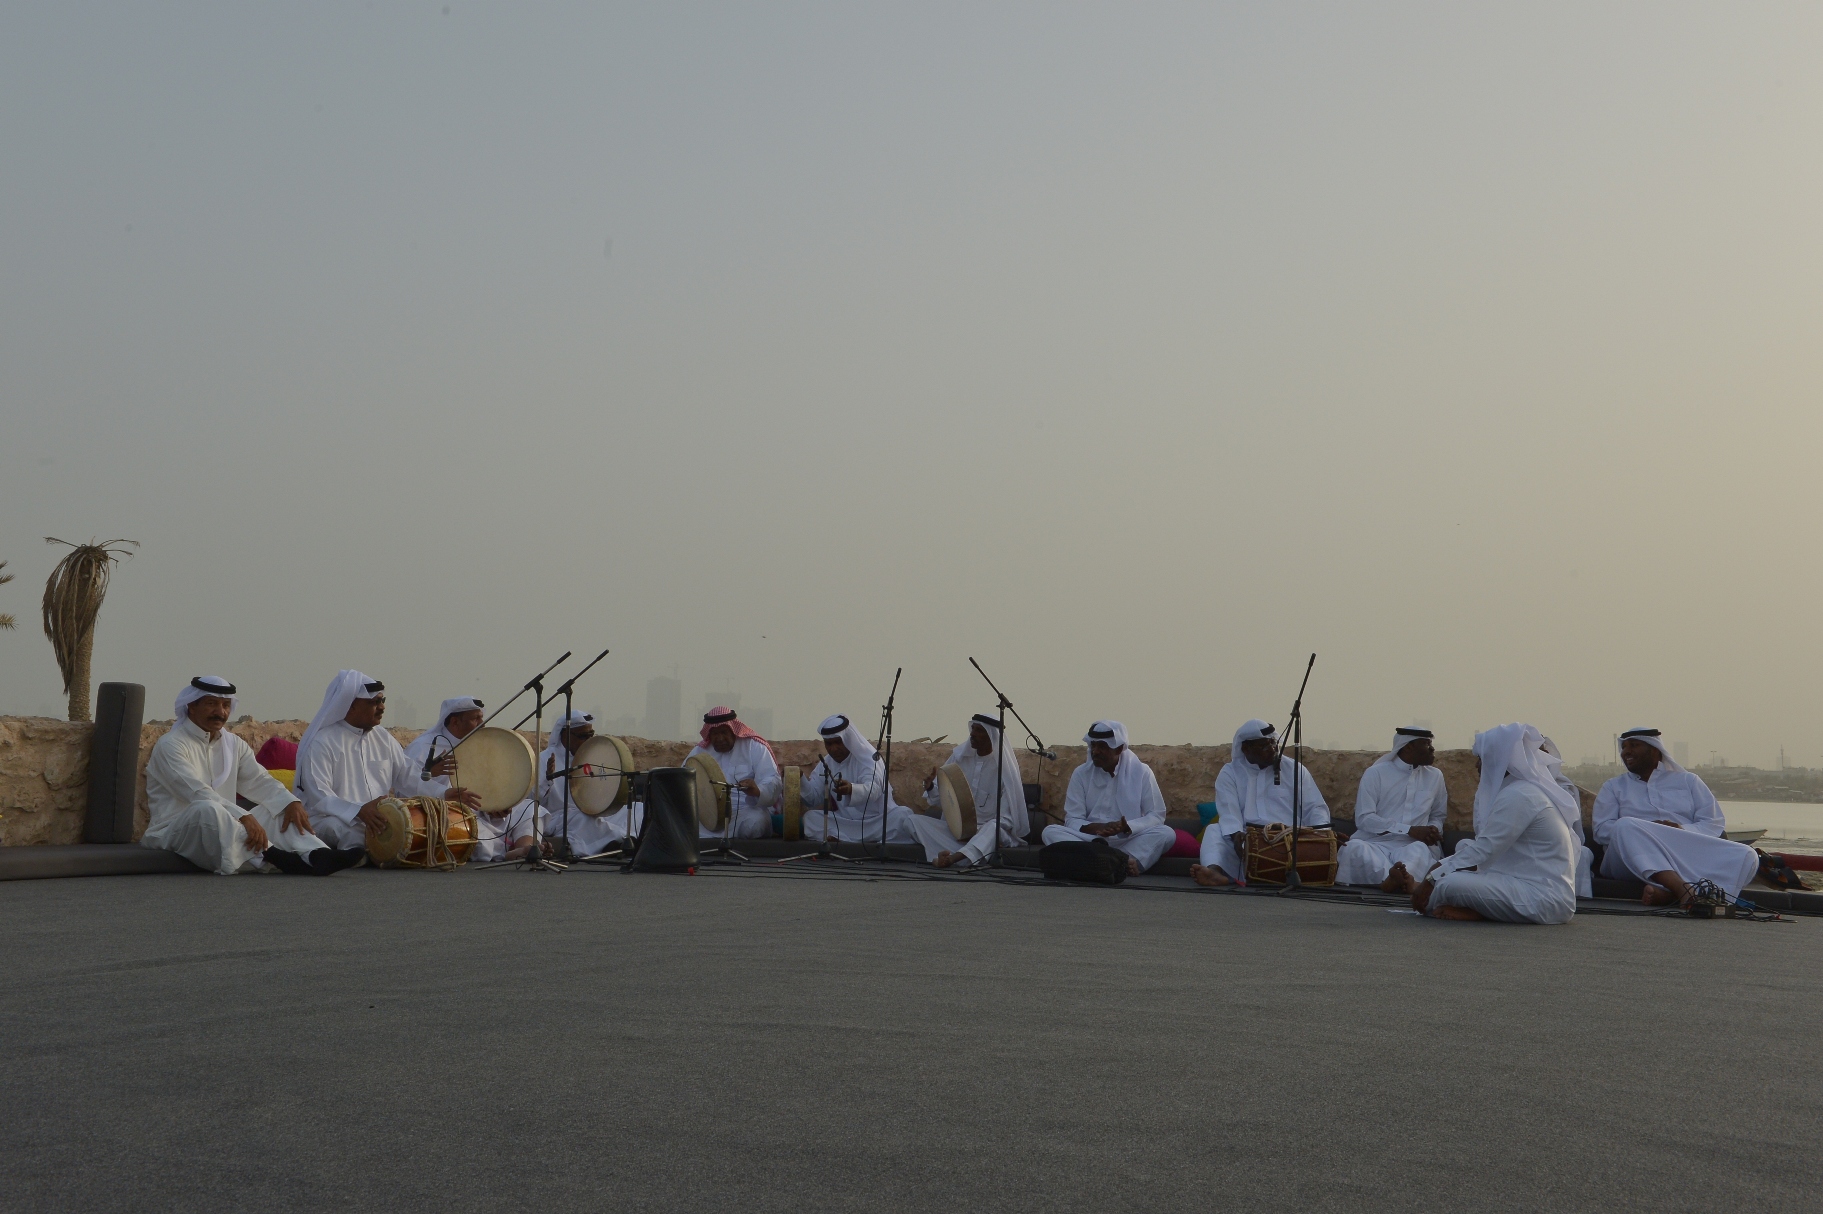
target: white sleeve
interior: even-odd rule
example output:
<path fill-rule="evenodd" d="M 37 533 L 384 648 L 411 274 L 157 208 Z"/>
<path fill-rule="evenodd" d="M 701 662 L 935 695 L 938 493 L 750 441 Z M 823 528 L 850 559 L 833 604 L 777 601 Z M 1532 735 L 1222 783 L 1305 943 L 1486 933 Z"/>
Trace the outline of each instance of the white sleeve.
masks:
<path fill-rule="evenodd" d="M 1064 807 L 1065 815 L 1064 827 L 1078 831 L 1087 821 L 1086 795 L 1082 787 L 1086 779 L 1087 765 L 1080 766 L 1073 772 L 1067 787 Z"/>
<path fill-rule="evenodd" d="M 1725 835 L 1725 817 L 1714 794 L 1700 778 L 1691 773 L 1688 780 L 1695 786 L 1691 789 L 1695 813 L 1693 828 L 1706 835 L 1719 838 Z"/>
<path fill-rule="evenodd" d="M 313 744 L 307 752 L 300 754 L 296 780 L 299 796 L 311 816 L 329 818 L 352 825 L 362 805 L 341 798 L 333 791 L 330 765 L 323 755 L 324 746 Z"/>
<path fill-rule="evenodd" d="M 1496 858 L 1509 849 L 1539 812 L 1557 813 L 1554 807 L 1544 811 L 1528 800 L 1515 799 L 1517 803 L 1508 808 L 1501 808 L 1499 796 L 1484 819 L 1485 831 L 1459 844 L 1452 855 L 1444 858 L 1439 871 L 1444 874 L 1466 868 L 1478 867 Z"/>
<path fill-rule="evenodd" d="M 1218 810 L 1218 827 L 1224 836 L 1245 833 L 1240 789 L 1238 788 L 1239 778 L 1234 772 L 1234 763 L 1231 759 L 1219 772 L 1214 784 L 1216 805 Z"/>
<path fill-rule="evenodd" d="M 1142 814 L 1138 820 L 1129 819 L 1127 824 L 1130 830 L 1136 833 L 1143 829 L 1164 825 L 1167 814 L 1167 807 L 1155 775 L 1149 766 L 1144 767 L 1147 786 L 1142 796 Z"/>
<path fill-rule="evenodd" d="M 1397 833 L 1397 824 L 1378 812 L 1379 787 L 1382 782 L 1379 765 L 1368 767 L 1361 777 L 1354 809 L 1354 820 L 1357 833 Z"/>
<path fill-rule="evenodd" d="M 1439 777 L 1435 784 L 1431 808 L 1424 822 L 1442 832 L 1446 825 L 1448 808 L 1448 792 L 1447 781 L 1442 777 L 1439 769 L 1432 766 L 1431 770 L 1438 771 Z"/>
<path fill-rule="evenodd" d="M 760 791 L 757 801 L 757 807 L 766 808 L 779 805 L 783 786 L 782 778 L 777 764 L 770 752 L 762 743 L 750 743 L 758 752 L 755 758 L 753 779 Z"/>
<path fill-rule="evenodd" d="M 1320 826 L 1329 824 L 1331 820 L 1329 809 L 1320 789 L 1311 773 L 1302 764 L 1294 763 L 1295 778 L 1299 779 L 1300 805 L 1299 812 L 1300 824 L 1304 826 Z"/>
<path fill-rule="evenodd" d="M 1606 847 L 1610 840 L 1613 823 L 1620 815 L 1619 795 L 1613 791 L 1618 780 L 1630 778 L 1622 775 L 1606 781 L 1598 792 L 1592 812 L 1591 831 L 1596 841 Z"/>
<path fill-rule="evenodd" d="M 174 739 L 171 745 L 166 745 L 166 739 L 173 737 L 168 731 L 154 746 L 147 765 L 147 781 L 160 784 L 170 791 L 178 804 L 195 804 L 199 802 L 214 802 L 220 804 L 230 804 L 238 817 L 246 812 L 226 801 L 207 781 L 195 765 L 179 755 Z"/>

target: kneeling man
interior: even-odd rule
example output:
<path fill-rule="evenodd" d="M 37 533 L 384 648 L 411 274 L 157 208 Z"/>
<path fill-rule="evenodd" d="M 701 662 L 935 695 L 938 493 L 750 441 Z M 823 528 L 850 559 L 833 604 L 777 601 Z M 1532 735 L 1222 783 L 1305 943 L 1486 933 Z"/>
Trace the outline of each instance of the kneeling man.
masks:
<path fill-rule="evenodd" d="M 1127 854 L 1129 874 L 1138 875 L 1152 868 L 1175 843 L 1175 831 L 1165 824 L 1166 806 L 1153 771 L 1129 750 L 1126 729 L 1119 721 L 1096 721 L 1084 738 L 1090 758 L 1073 772 L 1066 791 L 1064 824 L 1046 826 L 1041 839 L 1046 844 L 1102 838 L 1111 846 Z"/>
<path fill-rule="evenodd" d="M 827 717 L 818 728 L 827 753 L 802 781 L 801 798 L 805 808 L 800 825 L 804 840 L 879 843 L 882 838 L 882 814 L 886 843 L 910 843 L 916 841 L 910 824 L 914 812 L 896 803 L 884 765 L 875 749 L 844 714 Z"/>
<path fill-rule="evenodd" d="M 700 837 L 765 838 L 771 834 L 771 807 L 779 802 L 784 782 L 771 744 L 739 719 L 734 709 L 718 705 L 704 715 L 699 744 L 692 748 L 690 754 L 708 754 L 715 759 L 731 786 L 729 823 L 724 832 L 714 832 L 705 827 L 700 828 Z"/>
<path fill-rule="evenodd" d="M 1000 847 L 1022 846 L 1029 831 L 1029 820 L 1017 757 L 1002 747 L 1000 725 L 994 717 L 979 713 L 970 719 L 967 741 L 955 747 L 948 761 L 960 769 L 973 799 L 977 829 L 969 841 L 958 840 L 941 816 L 913 815 L 910 826 L 935 867 L 970 866 L 980 863 L 994 849 L 997 826 Z M 927 803 L 935 808 L 942 804 L 935 770 L 925 783 Z"/>
<path fill-rule="evenodd" d="M 1191 875 L 1202 886 L 1245 884 L 1245 847 L 1247 826 L 1292 825 L 1294 790 L 1298 797 L 1298 828 L 1327 827 L 1331 820 L 1328 807 L 1310 772 L 1301 763 L 1281 756 L 1273 725 L 1254 718 L 1241 726 L 1234 735 L 1230 761 L 1219 771 L 1214 786 L 1219 819 L 1204 829 L 1200 850 L 1200 863 L 1192 866 Z"/>
<path fill-rule="evenodd" d="M 1592 817 L 1594 838 L 1606 848 L 1601 873 L 1612 879 L 1637 878 L 1647 883 L 1642 901 L 1649 905 L 1688 904 L 1692 882 L 1709 879 L 1733 898 L 1759 873 L 1759 855 L 1749 846 L 1724 839 L 1725 819 L 1717 800 L 1700 777 L 1677 764 L 1666 750 L 1658 728 L 1632 729 L 1620 735 L 1620 754 L 1628 773 L 1608 780 L 1597 795 Z"/>
<path fill-rule="evenodd" d="M 1448 800 L 1444 777 L 1435 766 L 1434 735 L 1429 729 L 1403 727 L 1396 730 L 1392 749 L 1364 771 L 1356 798 L 1354 817 L 1356 831 L 1338 853 L 1338 884 L 1380 886 L 1388 892 L 1410 893 L 1412 884 L 1442 858 L 1441 845 Z"/>
<path fill-rule="evenodd" d="M 1540 751 L 1541 734 L 1530 725 L 1513 722 L 1476 735 L 1474 749 L 1479 775 L 1475 804 L 1476 837 L 1459 844 L 1452 855 L 1443 859 L 1412 892 L 1412 908 L 1437 918 L 1463 920 L 1488 919 L 1520 923 L 1557 924 L 1569 922 L 1576 910 L 1576 843 L 1567 823 L 1581 808 L 1556 782 Z"/>
<path fill-rule="evenodd" d="M 360 861 L 361 849 L 335 850 L 312 832 L 303 804 L 258 763 L 247 743 L 225 729 L 238 695 L 235 686 L 216 676 L 199 676 L 176 697 L 174 725 L 154 745 L 145 773 L 151 821 L 141 841 L 143 846 L 173 851 L 203 868 L 225 875 L 258 871 L 266 867 L 293 874 L 327 875 Z M 252 809 L 239 808 L 237 797 L 252 802 Z"/>

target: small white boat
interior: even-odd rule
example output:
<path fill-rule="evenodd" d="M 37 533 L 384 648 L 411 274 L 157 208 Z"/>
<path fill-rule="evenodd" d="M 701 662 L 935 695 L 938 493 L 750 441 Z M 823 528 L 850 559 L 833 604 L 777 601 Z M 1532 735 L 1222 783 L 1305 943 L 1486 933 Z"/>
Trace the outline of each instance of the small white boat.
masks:
<path fill-rule="evenodd" d="M 1743 829 L 1739 830 L 1726 830 L 1723 835 L 1728 840 L 1746 844 L 1755 842 L 1767 834 L 1767 829 Z"/>

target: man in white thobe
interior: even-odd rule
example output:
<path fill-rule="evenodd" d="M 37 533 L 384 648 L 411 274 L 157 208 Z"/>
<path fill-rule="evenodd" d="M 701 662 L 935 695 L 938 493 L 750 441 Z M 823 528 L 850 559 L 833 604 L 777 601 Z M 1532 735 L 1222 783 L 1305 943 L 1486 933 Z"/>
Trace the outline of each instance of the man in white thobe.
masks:
<path fill-rule="evenodd" d="M 1734 898 L 1759 873 L 1759 855 L 1750 847 L 1724 838 L 1725 819 L 1717 799 L 1700 777 L 1674 762 L 1655 727 L 1628 730 L 1620 736 L 1620 755 L 1628 772 L 1607 781 L 1597 795 L 1592 822 L 1596 841 L 1605 847 L 1601 873 L 1611 879 L 1637 878 L 1647 884 L 1642 900 L 1649 905 L 1690 902 L 1690 884 L 1708 879 Z"/>
<path fill-rule="evenodd" d="M 1379 885 L 1388 892 L 1409 893 L 1414 884 L 1442 857 L 1441 846 L 1448 801 L 1444 777 L 1435 766 L 1434 732 L 1418 727 L 1396 728 L 1392 749 L 1367 768 L 1360 781 L 1354 809 L 1355 832 L 1338 853 L 1337 883 L 1349 885 Z"/>
<path fill-rule="evenodd" d="M 981 863 L 994 848 L 998 827 L 1000 847 L 1021 846 L 1030 828 L 1018 758 L 1002 746 L 1000 722 L 993 716 L 978 714 L 970 719 L 967 740 L 954 748 L 947 762 L 959 768 L 974 803 L 977 829 L 967 842 L 957 839 L 942 816 L 914 815 L 910 820 L 911 829 L 935 867 L 966 867 Z M 934 808 L 941 806 L 941 795 L 937 785 L 937 773 L 933 770 L 925 785 L 927 803 Z"/>
<path fill-rule="evenodd" d="M 783 785 L 779 764 L 769 742 L 746 725 L 732 708 L 717 705 L 704 715 L 699 743 L 690 750 L 690 755 L 707 754 L 715 760 L 730 786 L 730 815 L 726 830 L 717 832 L 700 825 L 702 838 L 766 838 L 772 833 L 771 808 L 780 801 Z"/>
<path fill-rule="evenodd" d="M 800 793 L 805 810 L 801 819 L 801 836 L 808 841 L 882 843 L 883 824 L 885 844 L 914 843 L 911 823 L 914 813 L 896 802 L 885 767 L 874 747 L 843 714 L 827 717 L 818 728 L 826 752 L 802 782 Z"/>
<path fill-rule="evenodd" d="M 538 764 L 538 800 L 544 811 L 544 828 L 554 840 L 563 838 L 567 829 L 568 855 L 584 857 L 597 855 L 639 832 L 643 818 L 643 806 L 632 802 L 610 813 L 592 816 L 578 809 L 569 783 L 576 750 L 595 735 L 593 714 L 577 711 L 556 719 Z M 561 858 L 567 851 L 561 844 L 556 850 Z"/>
<path fill-rule="evenodd" d="M 198 676 L 176 697 L 174 725 L 154 744 L 145 773 L 151 820 L 140 844 L 177 853 L 198 866 L 223 875 L 269 870 L 294 874 L 327 875 L 360 861 L 360 849 L 331 849 L 312 831 L 302 803 L 257 762 L 249 745 L 225 729 L 237 699 L 236 686 L 217 676 Z M 239 799 L 248 801 L 252 808 L 241 808 Z"/>
<path fill-rule="evenodd" d="M 528 854 L 534 843 L 534 832 L 543 822 L 541 810 L 537 825 L 532 819 L 537 803 L 530 796 L 500 814 L 477 812 L 477 839 L 467 858 L 475 864 L 519 859 Z M 419 768 L 420 775 L 454 750 L 458 742 L 472 734 L 483 723 L 484 705 L 479 698 L 462 696 L 444 699 L 439 707 L 437 724 L 404 748 L 407 758 Z M 433 776 L 430 782 L 446 791 L 436 794 L 448 800 L 449 776 Z M 461 759 L 457 757 L 457 774 L 459 779 Z"/>
<path fill-rule="evenodd" d="M 1327 827 L 1331 820 L 1327 804 L 1311 773 L 1301 763 L 1281 755 L 1273 725 L 1259 719 L 1250 719 L 1234 733 L 1229 762 L 1220 770 L 1213 785 L 1219 818 L 1203 830 L 1199 861 L 1190 872 L 1199 885 L 1245 885 L 1245 847 L 1247 826 L 1293 825 L 1295 793 L 1298 800 L 1295 813 L 1298 828 Z"/>
<path fill-rule="evenodd" d="M 1175 843 L 1175 831 L 1165 824 L 1166 806 L 1153 771 L 1129 749 L 1126 727 L 1118 721 L 1096 720 L 1083 738 L 1089 752 L 1088 761 L 1075 769 L 1066 788 L 1064 824 L 1046 826 L 1041 836 L 1043 843 L 1080 842 L 1099 837 L 1128 856 L 1128 872 L 1135 876 L 1151 869 Z"/>
<path fill-rule="evenodd" d="M 383 827 L 377 805 L 388 797 L 429 797 L 455 800 L 474 807 L 479 798 L 462 790 L 447 790 L 435 778 L 448 775 L 452 767 L 447 757 L 427 769 L 413 764 L 391 732 L 380 727 L 385 711 L 384 684 L 352 669 L 340 671 L 328 686 L 322 705 L 300 741 L 296 786 L 314 830 L 321 838 L 338 847 L 366 847 L 367 830 Z"/>
<path fill-rule="evenodd" d="M 1438 863 L 1412 893 L 1413 908 L 1434 918 L 1464 920 L 1488 919 L 1518 923 L 1559 924 L 1569 922 L 1576 912 L 1576 844 L 1567 822 L 1581 810 L 1556 783 L 1539 748 L 1542 735 L 1530 725 L 1513 722 L 1476 735 L 1474 749 L 1479 775 L 1476 797 L 1476 835 Z"/>

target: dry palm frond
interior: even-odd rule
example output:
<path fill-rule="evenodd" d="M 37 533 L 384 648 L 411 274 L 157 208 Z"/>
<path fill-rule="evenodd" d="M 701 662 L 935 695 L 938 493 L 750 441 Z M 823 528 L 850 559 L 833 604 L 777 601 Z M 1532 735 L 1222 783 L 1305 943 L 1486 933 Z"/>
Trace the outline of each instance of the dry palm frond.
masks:
<path fill-rule="evenodd" d="M 10 614 L 0 613 L 0 629 L 12 629 L 16 627 L 15 618 Z M 14 575 L 10 574 L 0 573 L 0 584 L 4 584 L 13 580 Z M 7 562 L 0 561 L 0 570 L 4 569 Z"/>
<path fill-rule="evenodd" d="M 131 554 L 118 549 L 116 545 L 138 546 L 137 541 L 119 540 L 78 545 L 47 536 L 46 543 L 69 545 L 73 551 L 58 563 L 47 581 L 43 601 L 43 627 L 51 644 L 70 698 L 70 720 L 88 720 L 89 669 L 95 623 L 107 589 L 113 563 Z"/>

